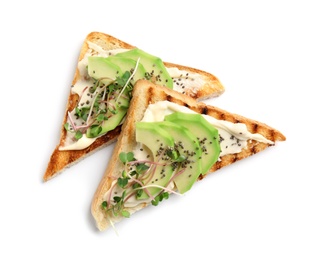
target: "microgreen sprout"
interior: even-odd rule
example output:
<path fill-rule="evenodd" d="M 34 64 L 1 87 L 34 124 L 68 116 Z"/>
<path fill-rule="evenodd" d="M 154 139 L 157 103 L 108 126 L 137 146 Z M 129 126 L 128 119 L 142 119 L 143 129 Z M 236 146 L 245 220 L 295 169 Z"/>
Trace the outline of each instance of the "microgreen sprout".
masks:
<path fill-rule="evenodd" d="M 137 160 L 133 152 L 121 152 L 119 155 L 119 160 L 125 166 L 111 188 L 107 200 L 102 203 L 102 208 L 110 215 L 115 217 L 118 216 L 129 217 L 130 215 L 125 205 L 129 199 L 133 197 L 139 201 L 144 192 L 148 195 L 149 200 L 153 206 L 157 206 L 159 203 L 168 198 L 171 193 L 182 195 L 172 189 L 170 185 L 175 177 L 179 175 L 185 171 L 186 167 L 180 167 L 181 164 L 185 162 L 187 158 L 179 153 L 178 150 L 173 147 L 167 147 L 160 155 L 160 157 L 167 155 L 168 162 L 163 162 L 144 160 Z M 173 175 L 165 186 L 151 183 L 157 166 L 173 165 L 173 163 L 177 164 Z M 154 195 L 150 194 L 150 188 L 159 188 L 161 191 Z"/>
<path fill-rule="evenodd" d="M 167 192 L 163 192 L 161 193 L 155 197 L 156 198 L 152 201 L 151 202 L 152 205 L 157 206 L 159 203 L 160 202 L 164 199 L 168 199 L 169 197 L 169 193 Z"/>
<path fill-rule="evenodd" d="M 96 118 L 97 121 L 100 122 L 107 120 L 108 120 L 108 119 L 107 115 L 106 117 L 104 113 L 102 113 L 98 114 L 98 116 Z"/>
<path fill-rule="evenodd" d="M 140 59 L 141 58 L 138 58 L 134 69 L 132 74 L 128 77 L 128 79 L 125 84 L 122 90 L 118 96 L 116 100 L 117 103 L 121 95 L 124 91 L 125 89 L 128 85 L 130 81 L 134 76 L 137 70 Z"/>
<path fill-rule="evenodd" d="M 101 132 L 102 131 L 102 127 L 99 125 L 92 125 L 89 130 L 90 130 L 89 135 L 94 137 L 98 136 Z"/>
<path fill-rule="evenodd" d="M 77 131 L 76 131 L 75 135 L 75 139 L 80 140 L 78 139 L 82 138 L 83 135 L 81 131 L 79 130 Z"/>
<path fill-rule="evenodd" d="M 74 130 L 75 131 L 76 131 L 76 127 L 71 116 L 70 112 L 68 112 L 68 118 L 72 127 Z"/>
<path fill-rule="evenodd" d="M 101 207 L 109 213 L 116 217 L 118 216 L 129 217 L 130 215 L 130 213 L 126 210 L 124 208 L 124 201 L 126 194 L 126 189 L 122 194 L 121 196 L 113 196 L 114 204 L 113 206 L 112 204 L 110 208 L 109 205 L 107 201 L 102 202 Z"/>
<path fill-rule="evenodd" d="M 65 122 L 64 127 L 66 131 L 70 131 L 69 124 L 70 123 L 66 123 Z"/>
<path fill-rule="evenodd" d="M 118 184 L 121 188 L 125 188 L 128 183 L 128 178 L 126 177 L 120 178 L 122 177 L 119 177 L 117 182 Z"/>
<path fill-rule="evenodd" d="M 126 152 L 122 152 L 119 154 L 119 158 L 125 165 L 128 162 L 134 161 L 135 157 L 134 159 L 134 154 L 132 152 L 124 153 Z"/>

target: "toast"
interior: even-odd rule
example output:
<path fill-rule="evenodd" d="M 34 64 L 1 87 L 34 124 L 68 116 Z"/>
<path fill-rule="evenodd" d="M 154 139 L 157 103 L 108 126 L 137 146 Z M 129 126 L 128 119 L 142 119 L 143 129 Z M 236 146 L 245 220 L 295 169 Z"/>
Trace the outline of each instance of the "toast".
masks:
<path fill-rule="evenodd" d="M 84 91 L 82 87 L 87 77 L 86 72 L 87 60 L 89 56 L 110 56 L 121 51 L 130 50 L 137 48 L 112 36 L 98 32 L 93 32 L 88 34 L 84 41 L 79 55 L 78 62 L 74 77 L 72 83 L 72 87 L 69 94 L 61 129 L 59 144 L 55 148 L 51 156 L 42 180 L 47 181 L 61 173 L 67 168 L 77 163 L 84 158 L 100 149 L 109 145 L 114 142 L 120 133 L 121 128 L 121 124 L 110 130 L 105 134 L 96 139 L 92 144 L 86 145 L 82 148 L 76 149 L 70 149 L 64 148 L 69 132 L 64 127 L 69 118 L 69 113 L 75 109 L 79 102 Z M 199 100 L 217 96 L 224 92 L 224 88 L 220 81 L 213 75 L 207 72 L 193 68 L 177 64 L 164 62 L 166 69 L 171 72 L 173 79 L 173 84 L 177 91 L 185 94 Z M 78 92 L 73 91 L 75 87 L 80 88 Z"/>
<path fill-rule="evenodd" d="M 122 127 L 122 134 L 119 136 L 110 161 L 99 185 L 94 195 L 91 207 L 91 212 L 96 224 L 97 228 L 101 231 L 105 230 L 115 223 L 143 208 L 151 204 L 155 204 L 168 196 L 168 193 L 177 192 L 176 184 L 166 184 L 165 188 L 157 193 L 147 200 L 141 200 L 137 199 L 137 203 L 131 202 L 128 207 L 125 201 L 132 196 L 136 199 L 138 188 L 132 193 L 131 183 L 140 183 L 141 181 L 133 179 L 138 175 L 128 175 L 128 188 L 122 189 L 125 171 L 125 164 L 133 168 L 137 165 L 141 167 L 144 160 L 140 163 L 134 159 L 137 153 L 133 156 L 128 152 L 138 151 L 138 122 L 157 121 L 161 121 L 165 118 L 161 113 L 168 111 L 169 106 L 174 112 L 177 104 L 184 111 L 190 110 L 195 112 L 196 115 L 209 115 L 214 125 L 224 124 L 233 124 L 239 126 L 245 126 L 250 133 L 247 138 L 246 147 L 242 146 L 240 151 L 227 153 L 222 151 L 228 147 L 223 145 L 218 158 L 206 172 L 202 172 L 197 178 L 196 181 L 200 180 L 206 177 L 208 173 L 216 171 L 221 168 L 259 152 L 273 145 L 278 141 L 282 141 L 286 140 L 285 136 L 277 130 L 263 123 L 240 116 L 212 106 L 207 105 L 190 97 L 187 97 L 170 89 L 155 85 L 145 80 L 141 80 L 137 82 L 133 91 L 133 96 L 127 117 Z M 222 130 L 218 130 L 220 138 L 219 143 L 225 142 L 222 137 Z M 237 134 L 243 134 L 244 128 L 241 128 Z M 238 140 L 233 142 L 237 145 L 242 141 Z M 151 117 L 151 111 L 155 111 L 155 115 Z M 236 139 L 233 134 L 229 139 Z M 125 161 L 125 157 L 130 156 L 129 160 Z M 232 129 L 229 125 L 225 128 Z M 125 194 L 120 192 L 127 190 Z M 160 196 L 163 192 L 166 196 Z M 118 197 L 118 193 L 123 195 Z M 120 203 L 125 199 L 124 203 Z"/>

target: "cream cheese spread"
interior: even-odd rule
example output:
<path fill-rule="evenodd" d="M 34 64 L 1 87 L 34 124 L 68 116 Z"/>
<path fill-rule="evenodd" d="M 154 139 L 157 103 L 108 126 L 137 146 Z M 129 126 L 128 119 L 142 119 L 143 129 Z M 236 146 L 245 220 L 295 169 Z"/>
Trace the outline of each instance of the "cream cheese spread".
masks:
<path fill-rule="evenodd" d="M 205 81 L 201 75 L 196 73 L 189 72 L 184 70 L 181 70 L 175 67 L 171 68 L 167 68 L 167 70 L 170 75 L 173 79 L 173 90 L 177 91 L 181 93 L 185 94 L 186 91 L 189 90 L 193 93 L 196 94 L 200 88 L 204 85 Z"/>

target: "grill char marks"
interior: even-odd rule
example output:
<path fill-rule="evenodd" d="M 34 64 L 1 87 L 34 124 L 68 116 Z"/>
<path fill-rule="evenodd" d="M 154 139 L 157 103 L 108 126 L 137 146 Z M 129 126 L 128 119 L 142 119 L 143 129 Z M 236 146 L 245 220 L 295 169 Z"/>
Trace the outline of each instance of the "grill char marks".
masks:
<path fill-rule="evenodd" d="M 271 139 L 270 137 L 271 140 L 275 140 L 280 138 L 279 135 L 277 135 L 275 131 L 272 129 L 270 132 Z"/>
<path fill-rule="evenodd" d="M 153 88 L 151 86 L 147 91 L 148 93 L 148 97 L 147 95 L 148 98 L 146 103 L 148 104 L 151 103 L 151 100 L 154 94 L 153 92 Z"/>
<path fill-rule="evenodd" d="M 253 126 L 253 132 L 256 133 L 257 133 L 259 125 L 256 123 L 254 123 Z"/>
<path fill-rule="evenodd" d="M 201 110 L 201 114 L 203 114 L 207 115 L 209 111 L 208 110 L 207 106 L 203 106 L 203 108 Z"/>
<path fill-rule="evenodd" d="M 216 107 L 207 105 L 203 103 L 197 105 L 197 107 L 193 107 L 192 109 L 199 113 L 211 116 L 219 120 L 225 120 L 229 121 L 233 123 L 237 123 L 241 121 L 240 120 L 232 114 L 229 113 Z"/>
<path fill-rule="evenodd" d="M 189 108 L 189 105 L 187 103 L 182 100 L 176 98 L 170 95 L 166 95 L 165 101 L 166 99 L 167 101 L 175 103 Z"/>

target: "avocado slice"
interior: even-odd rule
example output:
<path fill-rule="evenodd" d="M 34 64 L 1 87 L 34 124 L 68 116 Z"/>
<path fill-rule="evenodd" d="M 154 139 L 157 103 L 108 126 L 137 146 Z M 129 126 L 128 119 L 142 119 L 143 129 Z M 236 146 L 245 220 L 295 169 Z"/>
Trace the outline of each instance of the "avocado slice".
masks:
<path fill-rule="evenodd" d="M 217 129 L 211 125 L 208 121 L 203 118 L 201 114 L 195 114 L 179 112 L 175 112 L 171 114 L 166 116 L 165 117 L 165 121 L 173 122 L 182 126 L 190 130 L 196 136 L 199 141 L 202 152 L 202 174 L 206 174 L 215 162 L 218 160 L 221 150 L 219 142 L 219 134 Z"/>
<path fill-rule="evenodd" d="M 120 124 L 126 114 L 127 113 L 130 101 L 129 94 L 129 92 L 126 88 L 123 93 L 117 102 L 116 101 L 112 101 L 111 106 L 115 108 L 114 112 L 109 110 L 103 115 L 108 119 L 103 121 L 102 122 L 102 123 L 95 124 L 91 126 L 91 127 L 87 129 L 86 136 L 90 138 L 94 138 L 114 129 Z M 117 93 L 114 97 L 115 100 L 117 99 Z"/>
<path fill-rule="evenodd" d="M 90 138 L 94 138 L 104 134 L 109 131 L 115 129 L 120 123 L 126 114 L 129 106 L 130 98 L 129 92 L 126 88 L 121 96 L 116 100 L 118 98 L 119 92 L 114 92 L 112 97 L 110 100 L 110 106 L 113 110 L 108 109 L 108 111 L 103 116 L 108 119 L 101 122 L 97 122 L 87 129 L 86 136 Z M 89 56 L 88 59 L 88 72 L 89 76 L 97 80 L 101 79 L 101 82 L 108 86 L 118 77 L 120 77 L 126 72 L 126 67 L 129 71 L 133 65 L 134 67 L 137 63 L 132 60 L 124 59 L 125 63 L 122 68 L 116 63 L 122 64 L 122 62 L 113 62 L 113 58 L 110 59 L 102 57 L 96 56 Z M 144 73 L 141 66 L 141 75 L 145 74 Z"/>
<path fill-rule="evenodd" d="M 116 114 L 114 114 L 106 120 L 104 121 L 99 125 L 93 125 L 89 128 L 87 129 L 86 136 L 89 138 L 94 138 L 104 134 L 116 128 L 120 123 L 126 114 L 127 113 L 127 109 L 119 108 Z"/>
<path fill-rule="evenodd" d="M 119 66 L 123 73 L 126 71 L 128 71 L 132 74 L 134 69 L 135 69 L 137 61 L 134 60 L 129 58 L 124 57 L 120 57 L 115 55 L 114 56 L 110 56 L 106 58 L 108 60 L 114 64 L 118 66 Z M 146 71 L 143 65 L 139 62 L 135 73 L 132 79 L 131 78 L 131 83 L 134 85 L 136 81 L 140 79 L 144 79 Z"/>
<path fill-rule="evenodd" d="M 133 49 L 125 52 L 122 52 L 115 55 L 117 57 L 124 57 L 132 59 L 136 61 L 139 57 L 140 58 L 140 62 L 144 67 L 146 71 L 146 78 L 150 80 L 154 83 L 158 85 L 166 86 L 167 87 L 173 89 L 173 81 L 162 61 L 160 58 L 145 52 L 143 50 L 136 48 Z"/>
<path fill-rule="evenodd" d="M 165 150 L 170 147 L 174 147 L 174 140 L 170 134 L 156 124 L 149 122 L 136 122 L 136 141 L 143 144 L 150 150 L 153 155 L 153 161 L 158 163 L 158 165 L 154 165 L 150 168 L 151 174 L 148 175 L 153 177 L 151 178 L 147 177 L 147 179 L 144 185 L 158 185 L 163 187 L 167 186 L 171 177 L 173 173 L 173 169 L 165 155 L 167 154 Z M 157 187 L 149 187 L 148 190 L 153 197 L 162 191 L 162 189 Z M 145 191 L 137 199 L 145 199 L 149 198 L 149 195 Z M 164 164 L 165 165 L 159 165 Z"/>
<path fill-rule="evenodd" d="M 88 58 L 88 72 L 89 76 L 97 80 L 103 78 L 101 81 L 104 83 L 108 83 L 114 80 L 119 76 L 122 76 L 122 72 L 121 68 L 107 59 L 103 57 L 95 56 L 91 56 L 89 57 Z"/>
<path fill-rule="evenodd" d="M 194 134 L 186 128 L 178 124 L 168 121 L 164 121 L 156 124 L 169 133 L 175 140 L 175 144 L 174 151 L 178 152 L 176 162 L 177 160 L 177 169 L 175 169 L 175 174 L 180 174 L 173 178 L 173 180 L 179 192 L 182 194 L 190 190 L 193 185 L 196 181 L 202 172 L 202 162 L 201 158 L 202 152 L 199 142 Z"/>

